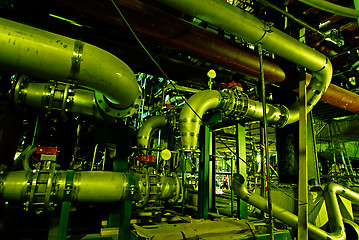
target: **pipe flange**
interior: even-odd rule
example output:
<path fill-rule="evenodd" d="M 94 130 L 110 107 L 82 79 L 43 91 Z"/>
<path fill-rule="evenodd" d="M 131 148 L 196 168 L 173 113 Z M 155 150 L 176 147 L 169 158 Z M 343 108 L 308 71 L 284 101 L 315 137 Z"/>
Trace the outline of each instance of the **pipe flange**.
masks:
<path fill-rule="evenodd" d="M 172 204 L 176 204 L 179 200 L 181 198 L 182 200 L 182 194 L 183 196 L 181 189 L 182 191 L 182 188 L 181 183 L 179 178 L 175 172 L 172 172 L 171 175 L 171 177 L 175 179 L 176 183 L 175 181 L 176 188 L 176 192 L 174 197 L 168 200 L 168 202 Z"/>
<path fill-rule="evenodd" d="M 21 103 L 21 98 L 23 86 L 23 81 L 27 82 L 28 81 L 28 77 L 25 75 L 21 75 L 14 84 L 15 84 L 15 87 L 13 88 L 14 98 L 14 104 L 16 108 L 19 108 Z"/>
<path fill-rule="evenodd" d="M 142 95 L 141 97 L 141 95 L 136 98 L 133 104 L 129 107 L 125 109 L 116 108 L 115 104 L 111 104 L 110 102 L 102 93 L 95 91 L 95 96 L 96 102 L 100 109 L 106 114 L 112 117 L 117 118 L 124 118 L 130 116 L 136 112 L 139 108 L 141 104 Z"/>
<path fill-rule="evenodd" d="M 225 89 L 221 91 L 222 98 L 224 101 L 223 107 L 222 108 L 224 111 L 224 115 L 226 116 L 231 115 L 234 110 L 236 104 L 236 99 L 234 91 L 229 89 Z"/>
<path fill-rule="evenodd" d="M 281 115 L 279 121 L 276 122 L 275 127 L 280 128 L 284 127 L 287 123 L 289 119 L 289 116 L 290 112 L 288 108 L 286 106 L 282 105 L 277 105 L 275 106 L 279 107 L 280 111 L 281 111 Z"/>
<path fill-rule="evenodd" d="M 150 194 L 150 182 L 149 175 L 147 169 L 143 169 L 142 176 L 143 180 L 144 178 L 143 185 L 145 189 L 144 194 L 144 195 L 141 194 L 141 196 L 144 196 L 136 203 L 137 208 L 138 207 L 143 207 L 148 202 Z"/>

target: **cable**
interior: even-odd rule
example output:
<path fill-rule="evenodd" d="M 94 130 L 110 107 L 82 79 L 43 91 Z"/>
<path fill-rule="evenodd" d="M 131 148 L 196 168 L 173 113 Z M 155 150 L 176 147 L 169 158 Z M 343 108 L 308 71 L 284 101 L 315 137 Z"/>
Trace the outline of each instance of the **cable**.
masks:
<path fill-rule="evenodd" d="M 114 0 L 110 0 L 113 4 L 123 20 L 137 41 L 149 57 L 158 68 L 167 80 L 170 80 L 170 84 L 172 85 L 174 89 L 177 93 L 187 105 L 195 114 L 201 121 L 201 122 L 205 123 L 195 110 L 189 105 L 184 96 L 181 95 L 172 81 L 152 56 L 140 40 L 137 35 L 132 28 L 120 10 L 115 3 Z"/>

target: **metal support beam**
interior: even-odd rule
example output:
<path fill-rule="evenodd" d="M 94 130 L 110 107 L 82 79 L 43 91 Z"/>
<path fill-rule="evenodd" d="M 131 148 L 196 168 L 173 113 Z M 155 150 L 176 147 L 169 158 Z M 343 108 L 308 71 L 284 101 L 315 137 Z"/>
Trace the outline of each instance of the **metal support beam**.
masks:
<path fill-rule="evenodd" d="M 210 196 L 209 195 L 209 160 L 210 138 L 210 130 L 208 126 L 204 125 L 201 130 L 200 133 L 200 148 L 201 152 L 199 166 L 199 178 L 198 201 L 198 216 L 199 218 L 208 219 L 209 200 Z"/>
<path fill-rule="evenodd" d="M 268 199 L 269 226 L 270 238 L 272 240 L 274 239 L 273 228 L 274 228 L 273 223 L 272 201 L 271 196 L 271 188 L 270 181 L 271 183 L 270 164 L 269 147 L 268 142 L 267 119 L 267 110 L 265 90 L 264 72 L 263 65 L 263 52 L 262 45 L 261 42 L 258 46 L 260 70 L 260 79 L 261 79 L 260 83 L 261 83 L 260 87 L 261 93 L 260 95 L 261 97 L 263 113 L 262 126 L 263 127 L 261 132 L 263 137 L 261 138 L 262 142 L 261 143 L 262 147 L 264 150 L 262 155 L 262 159 L 265 160 L 266 164 L 267 187 L 268 191 L 267 195 Z M 261 180 L 264 181 L 264 179 Z"/>
<path fill-rule="evenodd" d="M 71 194 L 74 176 L 74 171 L 69 169 L 66 173 L 66 180 L 64 194 L 59 224 L 57 238 L 57 240 L 65 240 L 66 238 L 68 223 L 70 210 L 71 204 Z"/>
<path fill-rule="evenodd" d="M 245 131 L 245 127 L 239 123 L 237 123 L 236 126 L 236 140 L 237 138 L 236 145 L 236 172 L 239 174 L 243 176 L 247 176 L 246 170 L 247 166 L 245 162 L 246 160 L 246 152 Z M 247 203 L 239 198 L 237 198 L 237 217 L 240 219 L 248 219 L 248 216 Z M 232 187 L 230 191 L 233 191 Z M 232 183 L 233 179 L 231 179 Z"/>
<path fill-rule="evenodd" d="M 298 194 L 298 239 L 304 240 L 308 239 L 308 179 L 308 173 L 307 166 L 308 168 L 307 149 L 307 98 L 306 81 L 304 77 L 299 84 L 299 112 L 300 116 L 299 123 L 299 171 Z"/>
<path fill-rule="evenodd" d="M 212 175 L 211 182 L 211 186 L 210 184 L 212 195 L 211 193 L 211 198 L 210 211 L 212 212 L 216 212 L 216 140 L 215 142 L 216 135 L 214 130 L 212 133 L 212 147 L 211 162 L 210 162 L 212 167 L 211 168 L 211 177 Z"/>

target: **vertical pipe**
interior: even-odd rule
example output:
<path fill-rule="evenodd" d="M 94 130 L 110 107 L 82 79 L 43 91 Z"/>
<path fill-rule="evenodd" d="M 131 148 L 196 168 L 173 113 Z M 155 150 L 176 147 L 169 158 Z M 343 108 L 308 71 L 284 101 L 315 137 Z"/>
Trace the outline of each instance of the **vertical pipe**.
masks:
<path fill-rule="evenodd" d="M 245 126 L 243 126 L 239 123 L 237 123 L 236 126 L 236 173 L 246 177 L 247 175 L 246 166 L 247 168 L 246 162 L 245 164 L 246 158 L 246 153 L 245 132 Z M 239 198 L 237 198 L 237 217 L 240 219 L 248 219 L 248 216 L 247 203 Z M 232 185 L 233 179 L 232 177 L 231 181 L 231 185 Z"/>
<path fill-rule="evenodd" d="M 269 153 L 268 138 L 267 123 L 266 106 L 265 85 L 264 77 L 263 60 L 263 53 L 262 44 L 258 44 L 258 48 L 260 65 L 260 69 L 261 89 L 261 97 L 263 113 L 263 125 L 264 135 L 263 139 L 264 143 L 263 145 L 265 152 L 265 156 L 261 156 L 266 160 L 266 171 L 267 179 L 268 185 L 267 183 L 268 195 L 268 203 L 269 223 L 270 239 L 272 240 L 274 239 L 273 226 L 273 216 L 272 207 L 271 190 L 271 186 L 270 181 L 271 183 L 270 172 L 270 162 Z"/>
<path fill-rule="evenodd" d="M 321 185 L 321 182 L 319 168 L 319 161 L 317 152 L 316 137 L 314 129 L 314 119 L 312 111 L 308 114 L 310 114 L 310 125 L 312 138 L 311 141 L 313 144 L 314 155 L 315 161 L 316 174 L 317 184 L 320 185 Z"/>
<path fill-rule="evenodd" d="M 299 171 L 298 194 L 298 239 L 308 240 L 308 173 L 307 166 L 308 168 L 307 149 L 307 109 L 306 82 L 305 78 L 300 81 L 299 86 L 299 141 Z"/>
<path fill-rule="evenodd" d="M 184 156 L 183 154 L 182 163 L 182 180 L 181 178 L 182 185 L 184 188 L 185 180 L 186 164 L 186 159 L 188 155 L 186 153 Z M 185 202 L 183 197 L 182 199 L 181 208 L 181 212 L 183 216 L 184 214 L 184 204 Z"/>

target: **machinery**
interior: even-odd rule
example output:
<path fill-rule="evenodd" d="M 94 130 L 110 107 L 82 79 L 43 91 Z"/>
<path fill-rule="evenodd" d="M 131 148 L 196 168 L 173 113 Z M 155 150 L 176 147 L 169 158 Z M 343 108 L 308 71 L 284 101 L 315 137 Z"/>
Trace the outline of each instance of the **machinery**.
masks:
<path fill-rule="evenodd" d="M 341 6 L 323 1 L 287 1 L 275 4 L 266 0 L 205 0 L 170 0 L 50 1 L 7 0 L 0 4 L 0 101 L 1 105 L 0 130 L 0 239 L 213 239 L 359 239 L 355 207 L 359 204 L 357 185 L 356 151 L 350 158 L 341 133 L 346 131 L 339 121 L 343 118 L 356 123 L 359 110 L 359 99 L 356 93 L 359 55 L 356 28 L 347 26 L 350 19 L 359 17 L 354 5 Z M 332 151 L 332 157 L 317 156 L 316 143 Z M 329 127 L 326 143 L 315 140 L 316 136 L 324 136 Z M 321 115 L 320 109 L 323 105 L 329 117 Z M 315 22 L 315 27 L 300 18 Z"/>

